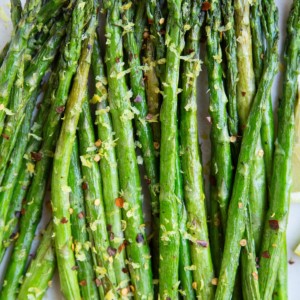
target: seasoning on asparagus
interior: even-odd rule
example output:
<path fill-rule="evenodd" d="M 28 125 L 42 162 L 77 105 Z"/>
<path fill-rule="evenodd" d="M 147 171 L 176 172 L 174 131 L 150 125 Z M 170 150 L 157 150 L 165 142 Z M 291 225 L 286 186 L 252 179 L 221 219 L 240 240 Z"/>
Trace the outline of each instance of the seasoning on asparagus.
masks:
<path fill-rule="evenodd" d="M 210 250 L 206 214 L 205 199 L 200 154 L 198 142 L 197 102 L 197 96 L 196 91 L 197 79 L 201 68 L 200 55 L 200 38 L 201 20 L 203 17 L 201 14 L 202 1 L 197 0 L 192 3 L 190 21 L 191 29 L 187 31 L 186 43 L 184 53 L 188 59 L 183 61 L 182 76 L 182 90 L 180 104 L 180 148 L 184 188 L 184 200 L 187 211 L 187 233 L 190 240 L 191 255 L 192 265 L 194 266 L 193 273 L 193 277 L 197 298 L 202 299 L 212 299 L 215 291 L 210 281 L 214 278 L 214 274 Z"/>
<path fill-rule="evenodd" d="M 80 300 L 79 284 L 77 280 L 77 273 L 74 269 L 75 263 L 74 254 L 72 248 L 72 240 L 70 218 L 70 206 L 69 197 L 70 189 L 68 185 L 68 176 L 72 150 L 73 145 L 76 134 L 76 130 L 82 106 L 85 99 L 86 88 L 88 80 L 88 75 L 90 67 L 93 43 L 95 36 L 95 31 L 97 24 L 97 14 L 94 13 L 91 18 L 88 29 L 85 33 L 87 37 L 82 45 L 81 56 L 78 65 L 77 71 L 68 99 L 63 122 L 58 140 L 56 146 L 53 163 L 52 186 L 52 200 L 55 240 L 55 247 L 62 291 L 66 299 Z M 84 11 L 81 2 L 77 2 L 78 8 L 77 12 L 81 18 Z M 77 18 L 77 14 L 72 16 Z"/>
<path fill-rule="evenodd" d="M 273 165 L 273 172 L 270 191 L 269 207 L 266 218 L 259 263 L 260 292 L 263 299 L 267 299 L 271 297 L 273 292 L 280 260 L 280 256 L 285 235 L 287 223 L 291 184 L 291 160 L 294 142 L 295 108 L 297 88 L 297 75 L 299 63 L 300 27 L 299 16 L 300 18 L 300 1 L 294 1 L 292 10 L 289 17 L 287 31 L 286 47 L 284 56 L 285 62 L 285 67 L 283 83 L 283 93 L 279 108 L 278 117 L 278 134 L 275 146 Z"/>
<path fill-rule="evenodd" d="M 116 0 L 109 3 L 105 2 L 107 12 L 105 33 L 107 38 L 106 59 L 108 86 L 108 97 L 113 126 L 115 133 L 117 155 L 120 185 L 121 190 L 119 197 L 114 201 L 123 214 L 125 230 L 125 237 L 128 243 L 126 247 L 127 257 L 127 262 L 131 277 L 132 284 L 134 288 L 133 294 L 137 298 L 153 298 L 153 289 L 150 254 L 149 247 L 146 240 L 142 207 L 141 185 L 135 150 L 135 145 L 133 135 L 132 121 L 133 115 L 130 101 L 131 95 L 127 87 L 125 76 L 128 70 L 124 69 L 122 34 L 121 28 L 116 24 L 121 23 L 120 17 L 122 1 Z"/>
<path fill-rule="evenodd" d="M 230 299 L 231 297 L 236 273 L 238 265 L 241 246 L 240 241 L 242 240 L 245 229 L 245 210 L 248 204 L 248 190 L 250 182 L 250 175 L 251 165 L 250 167 L 251 158 L 255 153 L 255 148 L 259 138 L 260 128 L 264 107 L 264 103 L 270 92 L 271 86 L 278 67 L 278 56 L 277 51 L 278 35 L 276 35 L 273 41 L 272 53 L 266 58 L 268 61 L 265 65 L 262 77 L 255 97 L 252 106 L 246 127 L 244 133 L 238 162 L 228 214 L 228 219 L 226 232 L 224 252 L 216 294 L 216 299 Z"/>
<path fill-rule="evenodd" d="M 113 147 L 115 138 L 108 104 L 107 81 L 104 65 L 101 55 L 100 46 L 98 41 L 96 38 L 92 56 L 92 67 L 96 84 L 96 92 L 92 102 L 96 101 L 97 105 L 96 112 L 96 121 L 98 136 L 96 143 L 98 150 L 98 154 L 95 160 L 99 160 L 101 176 L 102 180 L 103 198 L 105 209 L 106 222 L 109 229 L 110 243 L 111 247 L 118 250 L 114 259 L 113 262 L 118 288 L 125 289 L 128 285 L 130 281 L 128 270 L 126 264 L 126 243 L 122 229 L 122 213 L 115 203 L 116 199 L 119 198 L 120 186 L 118 175 L 118 168 L 115 147 Z"/>
<path fill-rule="evenodd" d="M 17 299 L 23 300 L 24 299 L 31 299 L 42 300 L 47 290 L 51 285 L 51 283 L 54 273 L 56 265 L 56 261 L 54 248 L 53 233 L 53 225 L 51 221 L 47 227 L 47 228 L 42 237 L 41 243 L 38 247 L 37 252 L 35 258 L 31 261 L 28 269 L 25 275 L 24 280 L 21 285 L 19 293 Z"/>

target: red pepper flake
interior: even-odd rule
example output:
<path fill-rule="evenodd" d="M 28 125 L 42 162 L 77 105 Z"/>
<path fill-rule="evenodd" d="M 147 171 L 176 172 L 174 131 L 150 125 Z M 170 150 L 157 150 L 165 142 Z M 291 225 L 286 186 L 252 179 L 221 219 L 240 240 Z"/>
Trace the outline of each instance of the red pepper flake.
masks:
<path fill-rule="evenodd" d="M 128 269 L 126 268 L 122 268 L 122 272 L 126 274 L 128 273 Z"/>
<path fill-rule="evenodd" d="M 83 182 L 82 184 L 82 188 L 83 190 L 87 190 L 88 189 L 88 185 L 87 182 Z"/>
<path fill-rule="evenodd" d="M 118 251 L 114 248 L 110 246 L 107 248 L 107 252 L 109 256 L 115 256 L 117 252 Z"/>
<path fill-rule="evenodd" d="M 128 244 L 128 241 L 125 240 L 118 248 L 118 252 L 121 253 L 125 248 Z"/>
<path fill-rule="evenodd" d="M 279 228 L 279 224 L 278 220 L 269 220 L 269 224 L 270 228 L 274 230 L 278 230 Z"/>
<path fill-rule="evenodd" d="M 41 160 L 43 155 L 41 154 L 43 153 L 37 152 L 31 152 L 31 156 L 32 160 L 36 161 L 40 161 Z"/>
<path fill-rule="evenodd" d="M 63 113 L 65 110 L 65 106 L 61 105 L 63 106 L 60 106 L 56 107 L 55 111 L 59 114 Z"/>
<path fill-rule="evenodd" d="M 81 280 L 79 283 L 80 286 L 86 286 L 87 284 L 86 280 Z"/>
<path fill-rule="evenodd" d="M 102 281 L 100 279 L 96 278 L 95 281 L 96 286 L 98 287 L 102 285 Z"/>
<path fill-rule="evenodd" d="M 124 204 L 124 199 L 121 197 L 119 197 L 115 199 L 115 203 L 117 207 L 122 208 L 123 208 Z"/>
<path fill-rule="evenodd" d="M 269 251 L 265 251 L 263 252 L 262 253 L 262 257 L 266 258 L 270 258 L 271 257 Z"/>
<path fill-rule="evenodd" d="M 142 233 L 139 233 L 136 237 L 136 242 L 139 243 L 143 243 L 144 241 L 144 237 Z"/>
<path fill-rule="evenodd" d="M 2 132 L 2 137 L 7 140 L 11 139 L 10 138 L 9 136 L 3 133 Z"/>
<path fill-rule="evenodd" d="M 79 219 L 83 219 L 84 217 L 84 212 L 79 212 L 81 213 L 77 213 L 79 214 L 77 215 Z"/>
<path fill-rule="evenodd" d="M 61 223 L 64 224 L 68 223 L 68 221 L 66 217 L 64 217 L 61 219 Z"/>
<path fill-rule="evenodd" d="M 74 266 L 70 269 L 73 270 L 78 270 L 80 268 L 78 266 Z"/>
<path fill-rule="evenodd" d="M 148 18 L 148 24 L 151 25 L 155 22 L 154 21 L 152 18 Z"/>
<path fill-rule="evenodd" d="M 198 240 L 196 241 L 197 245 L 204 247 L 205 248 L 209 247 L 208 246 L 208 242 L 203 240 Z"/>
<path fill-rule="evenodd" d="M 21 210 L 21 215 L 25 215 L 26 211 L 23 207 Z"/>
<path fill-rule="evenodd" d="M 296 262 L 292 259 L 291 259 L 287 262 L 291 265 L 292 265 Z"/>
<path fill-rule="evenodd" d="M 204 1 L 206 2 L 203 2 L 201 9 L 203 11 L 207 11 L 211 9 L 211 5 L 208 1 Z"/>

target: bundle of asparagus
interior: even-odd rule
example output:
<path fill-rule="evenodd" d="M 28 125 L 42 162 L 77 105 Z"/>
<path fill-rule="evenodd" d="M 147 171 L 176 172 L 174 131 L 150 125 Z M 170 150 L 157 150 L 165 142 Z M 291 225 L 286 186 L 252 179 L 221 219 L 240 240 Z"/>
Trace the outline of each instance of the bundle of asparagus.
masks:
<path fill-rule="evenodd" d="M 287 274 L 286 231 L 291 185 L 292 163 L 300 54 L 300 1 L 294 0 L 288 21 L 284 59 L 283 94 L 279 104 L 277 134 L 275 130 L 271 88 L 279 65 L 278 44 L 278 12 L 274 1 L 218 0 L 131 0 L 94 1 L 90 0 L 27 0 L 23 9 L 20 0 L 11 0 L 11 16 L 14 34 L 1 53 L 0 64 L 0 255 L 3 271 L 0 278 L 0 299 L 43 299 L 57 267 L 62 295 L 69 300 L 90 299 L 287 299 Z M 204 57 L 208 75 L 211 154 L 210 180 L 204 182 L 201 148 L 198 137 L 199 124 L 198 111 L 202 109 L 204 96 L 197 93 L 202 63 L 199 57 Z M 50 220 L 44 232 L 39 225 L 44 211 Z M 30 254 L 35 248 L 35 240 L 39 240 L 36 255 Z M 50 195 L 51 203 L 44 200 L 46 195 Z"/>

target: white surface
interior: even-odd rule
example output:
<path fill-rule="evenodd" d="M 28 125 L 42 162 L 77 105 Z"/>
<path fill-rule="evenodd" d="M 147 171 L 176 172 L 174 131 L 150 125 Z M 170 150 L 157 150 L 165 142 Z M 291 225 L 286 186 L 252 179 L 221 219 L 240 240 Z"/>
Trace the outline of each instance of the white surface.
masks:
<path fill-rule="evenodd" d="M 288 247 L 288 258 L 295 262 L 288 266 L 289 278 L 289 300 L 296 300 L 300 299 L 299 293 L 300 289 L 299 287 L 300 269 L 300 258 L 293 254 L 293 250 L 300 241 L 300 204 L 291 203 L 291 205 L 287 235 Z M 0 50 L 10 38 L 11 32 L 11 24 L 9 21 L 9 0 L 0 0 Z M 276 0 L 277 6 L 278 4 L 280 14 L 279 22 L 281 35 L 280 36 L 280 52 L 282 55 L 282 45 L 285 34 L 285 27 L 292 0 Z M 202 83 L 199 90 L 199 96 L 202 95 L 202 104 L 199 113 L 199 118 L 201 119 L 201 123 L 206 124 L 207 108 L 207 97 L 206 93 L 207 87 L 206 85 L 207 81 L 203 73 L 200 79 L 201 83 Z M 62 298 L 62 297 L 59 291 L 58 276 L 56 275 L 53 281 L 53 284 L 46 295 L 45 299 L 57 300 Z M 275 100 L 280 96 L 281 88 L 280 79 L 281 81 L 281 74 L 279 73 L 276 78 L 273 89 L 273 94 Z M 209 142 L 204 142 L 203 153 L 205 158 L 203 162 L 204 164 L 204 172 L 208 164 L 207 154 L 209 147 Z M 200 134 L 203 139 L 208 134 L 204 132 L 208 129 L 208 125 L 204 126 L 201 126 Z M 1 280 L 1 268 L 0 266 L 0 282 Z"/>

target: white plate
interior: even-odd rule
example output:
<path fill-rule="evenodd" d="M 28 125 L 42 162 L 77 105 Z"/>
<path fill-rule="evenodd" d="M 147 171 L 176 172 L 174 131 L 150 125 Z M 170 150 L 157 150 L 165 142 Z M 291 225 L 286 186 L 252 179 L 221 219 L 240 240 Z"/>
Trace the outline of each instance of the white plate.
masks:
<path fill-rule="evenodd" d="M 296 246 L 300 241 L 300 204 L 292 203 L 291 205 L 288 228 L 287 234 L 288 250 L 288 258 L 294 261 L 294 264 L 288 266 L 288 292 L 290 300 L 296 300 L 300 299 L 299 293 L 300 289 L 299 287 L 300 269 L 300 258 L 295 255 L 293 251 Z M 0 0 L 0 50 L 10 39 L 12 26 L 11 26 L 9 14 L 9 0 Z M 280 42 L 279 48 L 282 57 L 283 42 L 285 35 L 285 28 L 288 15 L 292 2 L 292 0 L 276 0 L 279 10 Z M 207 102 L 208 104 L 206 93 L 207 87 L 202 84 L 199 90 L 201 95 L 205 95 L 203 105 L 199 114 L 201 124 L 200 134 L 202 137 L 208 127 L 206 122 L 207 110 Z M 48 291 L 44 299 L 54 300 L 63 299 L 63 298 L 59 290 L 59 281 L 56 273 L 52 286 Z M 281 81 L 282 77 L 280 73 L 276 77 L 273 88 L 273 98 L 277 100 L 280 95 L 281 89 Z M 208 161 L 209 143 L 205 141 L 203 146 L 204 162 L 204 169 Z M 203 83 L 207 83 L 204 71 L 201 75 L 200 81 Z M 1 271 L 4 265 L 0 266 L 0 282 L 3 280 Z"/>

